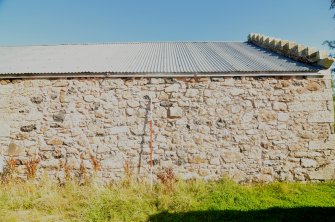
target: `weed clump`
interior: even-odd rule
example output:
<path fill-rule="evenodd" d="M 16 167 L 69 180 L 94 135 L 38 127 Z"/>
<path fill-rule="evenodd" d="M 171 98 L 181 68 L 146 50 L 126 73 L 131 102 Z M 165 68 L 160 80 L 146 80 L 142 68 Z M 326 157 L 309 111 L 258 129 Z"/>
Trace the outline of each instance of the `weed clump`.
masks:
<path fill-rule="evenodd" d="M 94 171 L 96 173 L 101 170 L 101 166 L 100 162 L 95 158 L 97 157 L 94 157 L 91 153 L 90 155 L 90 159 L 91 159 Z"/>
<path fill-rule="evenodd" d="M 36 158 L 35 158 L 28 160 L 24 163 L 26 167 L 26 173 L 28 181 L 30 179 L 35 179 L 36 177 L 37 168 L 40 161 L 40 158 L 38 157 Z"/>
<path fill-rule="evenodd" d="M 133 168 L 130 161 L 126 160 L 124 163 L 123 167 L 124 169 L 124 173 L 125 175 L 123 183 L 127 186 L 130 186 L 132 182 L 133 178 Z"/>
<path fill-rule="evenodd" d="M 14 156 L 11 156 L 5 161 L 6 163 L 3 173 L 0 175 L 0 179 L 2 183 L 5 183 L 9 181 L 16 180 L 17 174 L 17 160 L 12 157 Z"/>
<path fill-rule="evenodd" d="M 165 186 L 166 190 L 166 191 L 170 192 L 173 191 L 173 186 L 176 181 L 176 178 L 172 168 L 168 168 L 161 171 L 162 172 L 157 173 L 157 177 L 160 182 Z"/>

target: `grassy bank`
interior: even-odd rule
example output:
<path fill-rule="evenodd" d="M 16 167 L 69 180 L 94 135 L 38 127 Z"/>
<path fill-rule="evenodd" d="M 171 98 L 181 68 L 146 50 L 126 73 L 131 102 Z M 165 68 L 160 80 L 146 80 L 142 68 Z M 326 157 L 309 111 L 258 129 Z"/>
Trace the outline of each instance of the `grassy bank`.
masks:
<path fill-rule="evenodd" d="M 100 186 L 92 184 L 80 186 L 72 182 L 62 186 L 47 181 L 42 184 L 37 185 L 32 182 L 9 182 L 0 186 L 0 215 L 1 221 L 215 221 L 256 221 L 260 220 L 275 221 L 291 220 L 296 222 L 299 218 L 323 221 L 330 221 L 335 220 L 335 215 L 330 212 L 335 212 L 335 182 L 314 184 L 284 183 L 277 183 L 266 185 L 239 185 L 227 180 L 216 182 L 193 181 L 189 182 L 176 182 L 172 187 L 160 184 L 155 186 L 152 192 L 148 185 L 135 183 L 127 185 L 121 183 L 108 186 Z"/>

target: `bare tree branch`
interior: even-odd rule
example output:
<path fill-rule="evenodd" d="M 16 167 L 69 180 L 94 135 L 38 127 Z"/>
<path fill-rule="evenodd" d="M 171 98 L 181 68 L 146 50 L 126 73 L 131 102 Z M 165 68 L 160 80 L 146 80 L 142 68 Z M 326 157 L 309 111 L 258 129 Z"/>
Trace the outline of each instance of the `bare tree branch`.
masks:
<path fill-rule="evenodd" d="M 327 40 L 323 42 L 323 45 L 329 45 L 327 46 L 331 49 L 335 49 L 335 40 L 333 41 L 332 41 Z"/>

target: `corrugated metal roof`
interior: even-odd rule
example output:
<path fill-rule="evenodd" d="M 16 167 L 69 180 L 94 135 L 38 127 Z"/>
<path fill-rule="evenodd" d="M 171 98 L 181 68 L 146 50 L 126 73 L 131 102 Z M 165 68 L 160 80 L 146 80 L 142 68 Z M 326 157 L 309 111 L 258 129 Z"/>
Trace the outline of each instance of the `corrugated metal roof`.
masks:
<path fill-rule="evenodd" d="M 247 73 L 260 72 L 318 72 L 320 68 L 301 63 L 259 47 L 247 42 L 149 42 L 145 43 L 119 43 L 97 44 L 60 45 L 38 46 L 4 46 L 0 47 L 0 74 L 28 74 L 63 73 L 113 73 L 117 74 L 148 73 L 160 73 L 164 74 L 175 73 L 183 73 L 187 74 L 202 73 L 239 73 L 243 72 Z"/>

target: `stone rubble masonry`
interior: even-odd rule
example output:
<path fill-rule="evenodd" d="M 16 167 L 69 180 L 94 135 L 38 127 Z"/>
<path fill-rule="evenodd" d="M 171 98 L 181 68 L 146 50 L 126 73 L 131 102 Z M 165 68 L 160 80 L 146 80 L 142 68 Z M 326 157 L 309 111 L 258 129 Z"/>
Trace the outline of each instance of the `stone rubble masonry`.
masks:
<path fill-rule="evenodd" d="M 134 176 L 147 178 L 149 171 L 149 144 L 148 105 L 145 95 L 149 95 L 152 99 L 154 124 L 153 128 L 154 172 L 170 166 L 180 178 L 189 179 L 193 178 L 216 179 L 226 175 L 239 182 L 302 181 L 314 180 L 318 181 L 334 179 L 335 155 L 334 115 L 331 86 L 329 75 L 324 77 L 222 77 L 190 78 L 91 78 L 2 80 L 0 87 L 0 150 L 7 160 L 10 156 L 18 161 L 17 172 L 23 179 L 26 172 L 24 161 L 34 158 L 40 157 L 37 175 L 49 174 L 51 178 L 61 180 L 65 178 L 66 172 L 75 177 L 82 173 L 80 169 L 84 166 L 88 175 L 95 174 L 106 182 L 122 179 L 125 175 L 125 164 L 130 165 Z M 101 170 L 95 172 L 96 162 L 101 166 Z"/>

